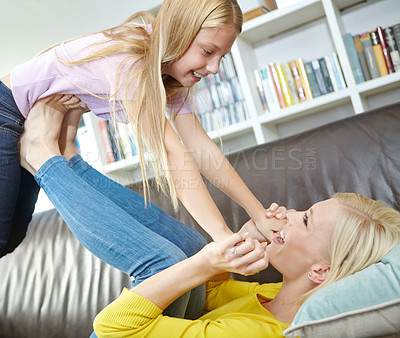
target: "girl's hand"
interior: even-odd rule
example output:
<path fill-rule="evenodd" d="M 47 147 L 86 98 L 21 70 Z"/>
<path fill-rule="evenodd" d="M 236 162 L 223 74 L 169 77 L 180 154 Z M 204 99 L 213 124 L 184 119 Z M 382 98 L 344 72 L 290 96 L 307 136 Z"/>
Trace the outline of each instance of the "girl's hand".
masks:
<path fill-rule="evenodd" d="M 279 206 L 277 203 L 273 202 L 266 211 L 266 217 L 270 219 L 273 218 L 275 218 L 279 220 L 287 218 L 286 217 L 287 213 L 293 210 L 294 209 L 289 210 L 285 209 L 287 208 L 283 206 Z"/>
<path fill-rule="evenodd" d="M 250 237 L 254 238 L 261 242 L 271 242 L 274 236 L 281 230 L 283 226 L 286 222 L 286 217 L 288 210 L 284 206 L 280 206 L 276 203 L 272 203 L 269 208 L 265 210 L 265 216 L 260 218 L 257 223 L 250 219 L 247 223 L 245 223 L 238 233 L 248 233 Z"/>
<path fill-rule="evenodd" d="M 214 275 L 225 272 L 232 272 L 241 274 L 246 276 L 254 274 L 268 267 L 269 259 L 266 250 L 266 243 L 261 243 L 257 240 L 240 234 L 234 234 L 223 241 L 210 243 L 198 253 L 203 255 L 208 262 L 209 267 L 211 268 Z"/>

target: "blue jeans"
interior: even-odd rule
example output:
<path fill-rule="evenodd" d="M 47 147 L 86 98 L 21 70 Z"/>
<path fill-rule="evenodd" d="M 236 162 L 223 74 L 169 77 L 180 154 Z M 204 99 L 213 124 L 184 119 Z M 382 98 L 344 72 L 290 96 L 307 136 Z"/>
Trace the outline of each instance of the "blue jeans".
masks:
<path fill-rule="evenodd" d="M 175 219 L 151 203 L 145 208 L 143 197 L 113 181 L 98 172 L 76 155 L 67 162 L 63 156 L 56 156 L 48 160 L 38 171 L 35 176 L 36 181 L 44 190 L 73 233 L 86 248 L 102 260 L 133 277 L 133 286 L 162 270 L 198 252 L 206 243 L 204 239 L 197 231 Z M 182 296 L 169 306 L 163 313 L 169 316 L 192 319 L 198 318 L 202 313 L 205 297 L 205 286 L 201 285 Z"/>
<path fill-rule="evenodd" d="M 12 252 L 22 241 L 25 237 L 28 225 L 31 220 L 38 194 L 39 188 L 31 174 L 20 166 L 18 151 L 18 144 L 19 138 L 24 130 L 24 123 L 25 119 L 19 111 L 12 95 L 11 90 L 0 81 L 0 257 Z"/>

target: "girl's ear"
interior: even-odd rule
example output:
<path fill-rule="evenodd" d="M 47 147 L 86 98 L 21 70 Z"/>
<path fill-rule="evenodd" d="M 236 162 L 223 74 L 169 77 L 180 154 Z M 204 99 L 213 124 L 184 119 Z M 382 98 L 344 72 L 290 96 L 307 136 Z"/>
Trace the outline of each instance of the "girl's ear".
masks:
<path fill-rule="evenodd" d="M 308 274 L 308 277 L 310 281 L 318 285 L 325 281 L 330 271 L 330 265 L 328 264 L 317 264 L 312 266 Z"/>

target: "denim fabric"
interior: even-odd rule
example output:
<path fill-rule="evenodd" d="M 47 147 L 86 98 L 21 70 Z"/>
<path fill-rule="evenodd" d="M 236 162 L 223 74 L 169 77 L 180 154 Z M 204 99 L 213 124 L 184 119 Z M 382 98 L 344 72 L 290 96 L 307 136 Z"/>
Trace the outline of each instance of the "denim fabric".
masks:
<path fill-rule="evenodd" d="M 56 156 L 48 160 L 36 173 L 35 178 L 53 203 L 73 233 L 85 247 L 102 260 L 133 277 L 133 286 L 162 270 L 194 254 L 202 248 L 206 243 L 204 239 L 197 231 L 173 218 L 151 203 L 145 209 L 143 197 L 100 174 L 77 155 L 68 161 L 62 156 Z M 198 318 L 201 314 L 203 308 L 205 296 L 205 288 L 203 284 L 182 296 L 167 308 L 164 313 L 172 317 Z"/>
<path fill-rule="evenodd" d="M 26 234 L 27 228 L 32 216 L 39 191 L 39 187 L 34 180 L 32 175 L 20 166 L 18 154 L 18 144 L 19 138 L 24 129 L 23 125 L 25 120 L 19 111 L 14 100 L 10 89 L 8 88 L 0 81 L 0 257 L 13 251 L 22 241 Z"/>

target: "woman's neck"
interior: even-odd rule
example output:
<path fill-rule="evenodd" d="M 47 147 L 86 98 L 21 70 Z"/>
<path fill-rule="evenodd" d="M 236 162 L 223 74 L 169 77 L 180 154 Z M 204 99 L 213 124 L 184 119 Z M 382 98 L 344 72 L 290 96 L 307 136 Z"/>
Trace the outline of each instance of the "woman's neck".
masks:
<path fill-rule="evenodd" d="M 274 317 L 283 322 L 287 323 L 291 323 L 295 316 L 301 305 L 299 302 L 300 297 L 310 290 L 308 286 L 302 283 L 296 282 L 287 282 L 283 281 L 281 289 L 273 299 L 267 302 L 262 303 L 263 307 L 267 309 Z"/>

